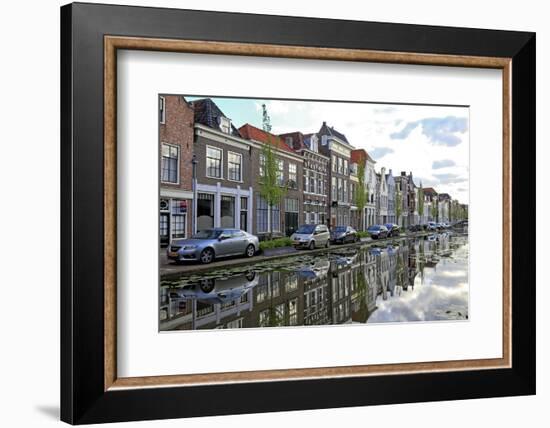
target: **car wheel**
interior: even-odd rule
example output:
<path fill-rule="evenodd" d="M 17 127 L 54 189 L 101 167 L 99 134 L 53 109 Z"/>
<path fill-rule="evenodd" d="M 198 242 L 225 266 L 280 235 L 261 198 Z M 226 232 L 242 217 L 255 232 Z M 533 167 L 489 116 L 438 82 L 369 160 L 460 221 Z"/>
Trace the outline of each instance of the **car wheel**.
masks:
<path fill-rule="evenodd" d="M 215 283 L 213 279 L 208 279 L 201 282 L 200 285 L 201 290 L 205 293 L 209 293 L 214 289 Z"/>
<path fill-rule="evenodd" d="M 308 248 L 311 250 L 314 250 L 315 248 L 315 242 L 313 241 L 312 240 L 309 244 Z"/>
<path fill-rule="evenodd" d="M 207 248 L 203 250 L 200 255 L 200 259 L 201 263 L 206 264 L 211 263 L 214 259 L 214 252 L 211 248 Z"/>
<path fill-rule="evenodd" d="M 329 248 L 330 246 L 330 241 L 328 238 L 325 245 L 325 248 Z"/>
<path fill-rule="evenodd" d="M 255 247 L 253 244 L 249 244 L 246 248 L 245 255 L 248 257 L 252 257 L 255 255 L 256 249 L 255 251 Z"/>

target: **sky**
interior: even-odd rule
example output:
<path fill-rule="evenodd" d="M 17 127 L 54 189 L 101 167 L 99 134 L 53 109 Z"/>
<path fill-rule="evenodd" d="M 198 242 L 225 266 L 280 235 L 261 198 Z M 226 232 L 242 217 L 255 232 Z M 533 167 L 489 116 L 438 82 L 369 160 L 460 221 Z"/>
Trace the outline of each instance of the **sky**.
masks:
<path fill-rule="evenodd" d="M 434 187 L 438 193 L 447 193 L 462 203 L 469 203 L 469 107 L 412 105 L 289 100 L 272 100 L 210 97 L 237 128 L 246 123 L 262 128 L 262 104 L 266 104 L 272 127 L 272 133 L 277 134 L 299 131 L 305 134 L 319 131 L 323 121 L 345 135 L 352 146 L 365 149 L 376 162 L 376 170 L 380 172 L 381 166 L 392 170 L 393 175 L 399 175 L 401 171 L 412 172 L 416 184 L 425 187 Z M 190 101 L 205 97 L 185 97 Z"/>

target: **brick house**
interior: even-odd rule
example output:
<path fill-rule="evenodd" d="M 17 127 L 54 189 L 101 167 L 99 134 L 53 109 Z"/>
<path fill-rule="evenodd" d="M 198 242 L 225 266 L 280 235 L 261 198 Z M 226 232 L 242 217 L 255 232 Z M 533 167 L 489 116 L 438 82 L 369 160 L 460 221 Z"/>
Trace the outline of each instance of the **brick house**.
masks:
<path fill-rule="evenodd" d="M 251 176 L 251 147 L 248 141 L 242 138 L 240 133 L 230 120 L 211 99 L 207 98 L 191 102 L 194 108 L 195 127 L 194 153 L 197 161 L 196 170 L 196 184 L 197 199 L 195 204 L 196 210 L 196 230 L 217 227 L 223 227 L 240 229 L 251 232 L 253 220 L 252 212 L 253 208 Z"/>
<path fill-rule="evenodd" d="M 299 131 L 280 135 L 288 146 L 303 157 L 303 174 L 302 178 L 303 198 L 303 215 L 299 220 L 300 224 L 328 224 L 328 176 L 330 158 L 319 153 L 319 139 L 317 135 L 313 133 L 304 135 Z"/>
<path fill-rule="evenodd" d="M 172 239 L 188 237 L 192 233 L 191 228 L 192 202 L 193 198 L 192 187 L 192 177 L 190 173 L 192 165 L 194 114 L 193 107 L 187 102 L 183 96 L 171 95 L 159 96 L 159 125 L 160 137 L 159 141 L 160 161 L 160 189 L 159 208 L 160 212 L 159 223 L 160 245 L 165 246 L 169 244 Z"/>
<path fill-rule="evenodd" d="M 354 148 L 347 139 L 346 136 L 323 122 L 318 134 L 320 139 L 320 153 L 330 158 L 329 181 L 330 190 L 329 195 L 329 212 L 330 226 L 346 226 L 350 225 L 350 213 L 351 203 L 349 191 L 350 185 L 350 175 L 349 168 L 351 152 Z"/>
<path fill-rule="evenodd" d="M 264 131 L 249 124 L 245 124 L 238 129 L 240 133 L 249 143 L 251 147 L 251 172 L 254 201 L 254 221 L 252 233 L 260 237 L 265 237 L 271 230 L 275 236 L 290 235 L 297 229 L 303 216 L 303 184 L 301 178 L 303 174 L 303 158 L 290 147 L 285 142 L 281 137 Z M 280 203 L 273 207 L 269 206 L 260 194 L 261 187 L 260 183 L 264 161 L 262 152 L 265 144 L 271 144 L 277 161 L 281 186 L 288 186 L 288 191 Z"/>

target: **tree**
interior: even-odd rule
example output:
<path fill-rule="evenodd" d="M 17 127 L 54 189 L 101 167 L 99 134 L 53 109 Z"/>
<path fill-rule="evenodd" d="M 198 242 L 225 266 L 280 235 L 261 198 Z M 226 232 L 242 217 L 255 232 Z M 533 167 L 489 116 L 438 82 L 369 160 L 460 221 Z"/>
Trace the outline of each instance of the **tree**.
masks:
<path fill-rule="evenodd" d="M 263 144 L 260 162 L 260 196 L 266 201 L 268 208 L 269 239 L 272 240 L 273 230 L 273 225 L 272 218 L 273 207 L 279 204 L 286 193 L 288 186 L 283 183 L 279 175 L 278 160 L 275 155 L 272 148 L 270 135 L 268 133 L 268 142 Z"/>
<path fill-rule="evenodd" d="M 422 218 L 424 214 L 424 191 L 423 193 L 422 183 L 420 183 L 420 186 L 418 192 L 418 209 L 419 217 Z M 420 222 L 422 223 L 422 219 Z"/>
<path fill-rule="evenodd" d="M 398 190 L 396 190 L 395 199 L 395 208 L 396 220 L 399 225 L 400 223 L 400 218 L 402 214 L 402 193 Z"/>
<path fill-rule="evenodd" d="M 356 191 L 354 195 L 354 203 L 359 211 L 360 219 L 360 229 L 362 230 L 364 229 L 363 225 L 364 209 L 367 200 L 368 192 L 366 188 L 365 177 L 365 166 L 362 162 L 358 166 L 358 170 L 357 174 L 358 178 L 358 182 Z"/>
<path fill-rule="evenodd" d="M 432 202 L 431 213 L 432 219 L 433 221 L 437 221 L 438 213 L 438 209 L 437 200 L 433 200 Z"/>

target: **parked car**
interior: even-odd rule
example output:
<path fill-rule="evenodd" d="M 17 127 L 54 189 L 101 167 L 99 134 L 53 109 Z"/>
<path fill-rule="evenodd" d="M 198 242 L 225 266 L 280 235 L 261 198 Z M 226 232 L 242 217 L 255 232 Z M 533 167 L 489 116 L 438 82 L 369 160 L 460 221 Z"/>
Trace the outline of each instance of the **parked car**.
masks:
<path fill-rule="evenodd" d="M 385 224 L 385 225 L 388 230 L 388 237 L 399 236 L 400 232 L 400 226 L 396 224 L 392 223 L 390 223 Z"/>
<path fill-rule="evenodd" d="M 199 261 L 206 264 L 211 262 L 219 257 L 223 257 L 243 255 L 247 257 L 253 257 L 259 249 L 259 240 L 256 236 L 238 229 L 212 228 L 214 229 L 206 229 L 198 232 L 189 239 L 177 239 L 172 241 L 167 250 L 167 254 L 168 258 L 177 262 L 190 261 Z"/>
<path fill-rule="evenodd" d="M 316 248 L 323 247 L 329 248 L 330 242 L 330 233 L 328 227 L 322 224 L 306 224 L 300 226 L 290 237 L 295 248 L 307 248 L 312 250 Z"/>
<path fill-rule="evenodd" d="M 434 222 L 428 222 L 425 226 L 425 230 L 430 231 L 437 231 L 437 224 Z"/>
<path fill-rule="evenodd" d="M 367 231 L 372 239 L 384 238 L 388 237 L 388 235 L 389 231 L 385 225 L 371 225 L 367 230 Z"/>
<path fill-rule="evenodd" d="M 410 225 L 408 228 L 409 231 L 412 232 L 419 232 L 423 230 L 421 225 Z"/>
<path fill-rule="evenodd" d="M 357 242 L 360 240 L 358 233 L 353 227 L 349 226 L 338 226 L 332 229 L 330 233 L 331 237 L 331 243 L 336 243 Z"/>

